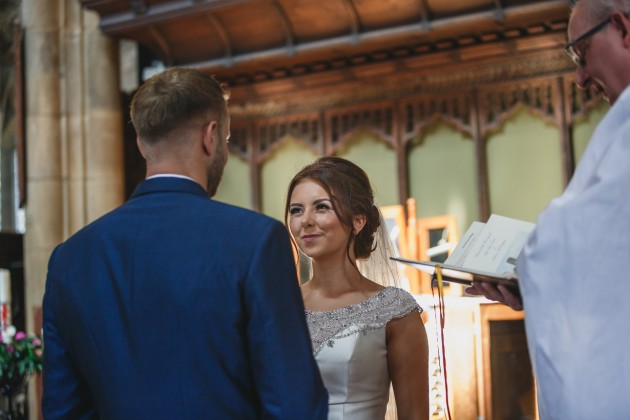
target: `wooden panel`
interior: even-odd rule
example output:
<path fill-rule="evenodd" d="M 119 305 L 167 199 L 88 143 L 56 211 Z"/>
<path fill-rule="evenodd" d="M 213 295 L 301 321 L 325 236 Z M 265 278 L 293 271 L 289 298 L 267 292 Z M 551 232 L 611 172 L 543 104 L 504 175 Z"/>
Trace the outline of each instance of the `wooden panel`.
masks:
<path fill-rule="evenodd" d="M 489 324 L 490 342 L 490 369 L 492 396 L 491 400 L 492 410 L 492 419 L 534 419 L 536 412 L 536 405 L 534 380 L 526 342 L 524 320 L 490 320 Z"/>
<path fill-rule="evenodd" d="M 523 322 L 524 316 L 524 311 L 515 311 L 504 305 L 497 303 L 481 303 L 476 311 L 475 317 L 479 332 L 476 339 L 478 371 L 479 415 L 486 420 L 501 420 L 507 418 L 537 418 L 534 381 L 528 354 Z"/>
<path fill-rule="evenodd" d="M 450 409 L 453 420 L 479 419 L 478 410 L 477 376 L 478 368 L 476 364 L 475 339 L 475 320 L 472 314 L 478 304 L 478 300 L 465 297 L 447 298 L 445 305 L 446 310 L 445 317 L 445 327 L 446 361 Z"/>
<path fill-rule="evenodd" d="M 382 214 L 387 224 L 387 228 L 398 255 L 407 258 L 413 258 L 409 252 L 409 246 L 407 236 L 407 223 L 404 208 L 402 205 L 394 205 L 392 206 L 385 206 L 380 208 Z"/>
<path fill-rule="evenodd" d="M 433 256 L 428 256 L 427 251 L 443 243 L 451 244 L 455 246 L 459 240 L 458 235 L 457 224 L 455 216 L 447 215 L 416 219 L 418 240 L 418 259 L 424 261 L 428 260 L 443 263 L 452 250 Z M 433 282 L 431 276 L 423 272 L 420 277 L 419 293 L 428 294 L 432 293 Z M 462 295 L 462 286 L 454 283 L 449 283 L 446 287 L 446 294 L 458 296 Z"/>

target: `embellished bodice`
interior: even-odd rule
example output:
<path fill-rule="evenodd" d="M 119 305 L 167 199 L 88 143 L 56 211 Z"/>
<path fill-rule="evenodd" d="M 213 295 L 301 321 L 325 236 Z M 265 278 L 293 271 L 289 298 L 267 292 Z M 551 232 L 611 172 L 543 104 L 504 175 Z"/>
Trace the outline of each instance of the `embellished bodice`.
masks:
<path fill-rule="evenodd" d="M 356 304 L 329 311 L 305 311 L 315 357 L 329 395 L 329 419 L 359 420 L 383 419 L 389 397 L 390 380 L 387 363 L 386 325 L 392 320 L 403 317 L 415 310 L 423 311 L 413 297 L 406 291 L 393 287 L 387 287 L 366 300 Z"/>

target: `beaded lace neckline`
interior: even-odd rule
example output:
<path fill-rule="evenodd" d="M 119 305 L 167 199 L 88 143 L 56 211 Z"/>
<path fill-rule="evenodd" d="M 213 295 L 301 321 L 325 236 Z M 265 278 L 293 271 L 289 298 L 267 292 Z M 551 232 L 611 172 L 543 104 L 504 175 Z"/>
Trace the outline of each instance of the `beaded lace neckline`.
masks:
<path fill-rule="evenodd" d="M 359 305 L 365 305 L 369 300 L 377 298 L 377 296 L 384 293 L 388 289 L 386 287 L 364 300 L 356 303 L 333 309 L 324 311 L 313 310 L 309 310 L 305 309 L 305 313 L 317 314 L 328 313 L 335 313 L 335 312 L 347 310 L 352 307 Z"/>
<path fill-rule="evenodd" d="M 414 310 L 423 311 L 412 296 L 402 289 L 390 286 L 376 293 L 364 301 L 327 311 L 321 311 L 305 310 L 306 317 L 311 339 L 314 355 L 318 354 L 324 346 L 334 347 L 335 340 L 359 333 L 367 334 L 368 331 L 382 328 L 393 319 L 404 317 Z"/>

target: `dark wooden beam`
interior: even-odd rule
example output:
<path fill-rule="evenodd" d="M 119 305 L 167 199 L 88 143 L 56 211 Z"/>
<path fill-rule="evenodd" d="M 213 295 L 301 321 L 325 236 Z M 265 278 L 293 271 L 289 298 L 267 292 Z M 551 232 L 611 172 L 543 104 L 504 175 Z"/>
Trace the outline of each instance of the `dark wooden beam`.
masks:
<path fill-rule="evenodd" d="M 295 54 L 294 48 L 295 40 L 295 36 L 289 19 L 285 11 L 280 3 L 276 0 L 270 0 L 280 19 L 282 26 L 284 30 L 286 41 L 286 55 L 291 56 Z"/>
<path fill-rule="evenodd" d="M 429 8 L 425 0 L 417 0 L 419 9 L 420 19 L 420 25 L 423 31 L 428 32 L 431 28 L 430 21 Z"/>
<path fill-rule="evenodd" d="M 566 188 L 573 175 L 575 164 L 575 159 L 572 134 L 573 130 L 570 116 L 571 114 L 571 102 L 565 99 L 569 96 L 565 92 L 565 86 L 563 77 L 556 78 L 556 85 L 554 91 L 554 99 L 556 123 L 560 130 L 561 155 L 562 161 L 563 181 Z"/>
<path fill-rule="evenodd" d="M 232 45 L 224 26 L 215 15 L 211 13 L 207 13 L 206 16 L 207 19 L 210 24 L 217 33 L 220 39 L 223 44 L 225 52 L 225 58 L 227 61 L 227 67 L 231 66 L 231 61 L 233 53 Z"/>
<path fill-rule="evenodd" d="M 359 41 L 359 35 L 361 32 L 361 24 L 360 19 L 355 6 L 352 0 L 341 0 L 345 7 L 348 13 L 350 20 L 351 33 L 350 37 L 352 44 L 357 44 Z"/>
<path fill-rule="evenodd" d="M 397 166 L 398 194 L 399 202 L 405 210 L 405 217 L 409 216 L 406 211 L 406 204 L 409 197 L 409 179 L 407 153 L 407 144 L 404 139 L 404 135 L 405 131 L 404 126 L 403 109 L 398 102 L 397 106 L 393 107 L 394 146 L 396 157 Z"/>
<path fill-rule="evenodd" d="M 471 101 L 471 123 L 475 146 L 476 165 L 477 175 L 477 190 L 478 200 L 479 220 L 485 222 L 489 218 L 490 214 L 489 179 L 487 163 L 486 140 L 483 136 L 481 124 L 481 117 L 483 110 L 480 106 L 480 102 L 477 90 L 473 90 Z"/>
<path fill-rule="evenodd" d="M 502 5 L 501 0 L 496 0 L 494 1 L 495 5 L 495 19 L 500 22 L 504 21 L 505 17 L 505 14 L 504 9 Z"/>
<path fill-rule="evenodd" d="M 320 40 L 296 44 L 292 50 L 297 54 L 334 48 L 338 46 L 347 46 L 369 41 L 393 39 L 399 37 L 418 35 L 421 31 L 416 23 L 358 33 L 360 24 L 357 20 L 353 25 L 352 33 Z M 220 67 L 228 67 L 235 64 L 286 56 L 286 47 L 279 47 L 259 51 L 235 55 L 229 59 L 222 58 L 186 64 L 191 67 L 208 70 Z M 495 20 L 495 10 L 461 16 L 438 19 L 431 22 L 431 29 L 436 30 L 440 28 L 451 28 L 460 25 L 473 25 Z M 540 4 L 520 6 L 515 6 L 505 9 L 505 16 L 537 12 L 542 13 L 547 10 L 552 10 L 560 6 L 568 5 L 569 0 L 551 0 Z"/>
<path fill-rule="evenodd" d="M 167 40 L 155 27 L 151 26 L 148 29 L 151 36 L 155 41 L 159 48 L 162 54 L 165 64 L 169 66 L 173 64 L 172 52 Z"/>
<path fill-rule="evenodd" d="M 104 33 L 114 35 L 119 35 L 134 30 L 140 29 L 149 25 L 153 25 L 165 21 L 209 12 L 235 5 L 252 1 L 253 0 L 201 0 L 194 2 L 187 0 L 180 0 L 146 7 L 145 13 L 139 14 L 131 10 L 121 13 L 103 16 L 101 16 L 100 26 Z M 93 8 L 98 11 L 95 7 L 91 7 L 90 2 L 84 5 L 89 8 Z"/>

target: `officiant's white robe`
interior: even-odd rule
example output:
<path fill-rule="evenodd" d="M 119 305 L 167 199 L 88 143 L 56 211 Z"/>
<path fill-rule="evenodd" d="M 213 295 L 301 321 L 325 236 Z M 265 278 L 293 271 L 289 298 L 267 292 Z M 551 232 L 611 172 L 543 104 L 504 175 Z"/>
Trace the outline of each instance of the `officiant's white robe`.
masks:
<path fill-rule="evenodd" d="M 553 200 L 538 218 L 537 225 L 521 255 L 518 266 L 519 279 L 524 304 L 527 338 L 537 383 L 541 419 L 630 419 L 630 103 L 630 89 L 626 88 L 596 129 L 569 185 L 563 195 Z"/>

